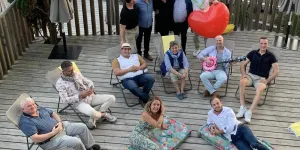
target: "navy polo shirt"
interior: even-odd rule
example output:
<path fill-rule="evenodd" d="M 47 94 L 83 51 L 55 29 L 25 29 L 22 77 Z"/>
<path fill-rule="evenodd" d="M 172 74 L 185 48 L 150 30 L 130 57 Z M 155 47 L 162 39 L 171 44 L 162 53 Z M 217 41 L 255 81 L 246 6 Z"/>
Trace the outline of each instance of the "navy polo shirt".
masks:
<path fill-rule="evenodd" d="M 53 111 L 49 109 L 41 107 L 38 107 L 37 111 L 38 111 L 39 116 L 31 116 L 25 113 L 24 112 L 20 119 L 19 126 L 22 132 L 28 137 L 29 137 L 35 134 L 36 133 L 41 134 L 45 134 L 51 132 L 53 128 L 58 122 L 53 118 L 52 117 Z"/>
<path fill-rule="evenodd" d="M 247 58 L 249 59 L 251 63 L 250 64 L 250 68 L 249 72 L 253 74 L 258 75 L 258 76 L 267 78 L 269 77 L 269 73 L 272 66 L 272 64 L 277 62 L 277 60 L 274 54 L 271 52 L 267 50 L 265 54 L 261 55 L 259 52 L 259 48 L 258 50 L 253 50 L 247 54 Z"/>

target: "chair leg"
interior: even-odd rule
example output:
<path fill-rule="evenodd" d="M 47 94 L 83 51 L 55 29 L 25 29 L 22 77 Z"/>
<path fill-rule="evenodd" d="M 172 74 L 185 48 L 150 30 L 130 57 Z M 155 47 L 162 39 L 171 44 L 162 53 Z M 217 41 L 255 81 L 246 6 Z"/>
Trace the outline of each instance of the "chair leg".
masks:
<path fill-rule="evenodd" d="M 112 84 L 112 82 L 113 70 L 111 70 L 110 83 L 111 86 Z"/>
<path fill-rule="evenodd" d="M 57 109 L 57 113 L 59 113 L 59 109 L 60 101 L 60 97 L 59 95 L 59 100 L 57 106 L 58 104 Z"/>
<path fill-rule="evenodd" d="M 164 76 L 162 74 L 161 77 L 163 84 L 164 90 L 166 94 L 176 93 L 176 91 L 172 91 L 174 92 L 170 91 L 172 92 L 168 91 L 167 91 L 165 83 Z"/>
<path fill-rule="evenodd" d="M 197 85 L 197 90 L 199 94 L 203 94 L 204 93 L 200 91 L 201 78 L 200 80 L 199 78 L 198 87 Z"/>
<path fill-rule="evenodd" d="M 192 90 L 192 84 L 191 80 L 190 75 L 188 75 L 190 86 L 189 88 L 185 89 L 184 90 L 184 91 L 188 91 Z"/>
<path fill-rule="evenodd" d="M 225 92 L 223 96 L 221 97 L 226 97 L 228 88 L 229 78 L 228 78 L 226 82 Z"/>
<path fill-rule="evenodd" d="M 131 107 L 141 104 L 140 102 L 133 104 L 129 104 L 127 101 L 127 99 L 124 92 L 123 87 L 121 87 L 121 89 L 125 102 L 128 107 Z"/>
<path fill-rule="evenodd" d="M 239 84 L 238 87 L 235 93 L 235 98 L 238 99 L 239 99 L 237 96 L 237 94 L 239 90 Z"/>
<path fill-rule="evenodd" d="M 28 136 L 27 138 L 26 136 L 27 146 L 28 150 L 30 150 L 34 144 L 34 143 L 29 144 Z"/>
<path fill-rule="evenodd" d="M 157 60 L 159 56 L 156 56 L 155 61 L 154 68 L 154 72 L 156 72 L 156 68 Z"/>
<path fill-rule="evenodd" d="M 69 107 L 70 107 L 79 118 L 82 122 L 82 123 L 86 124 L 86 123 L 75 109 L 70 103 L 68 106 Z"/>
<path fill-rule="evenodd" d="M 266 92 L 264 97 L 263 102 L 262 104 L 258 104 L 258 106 L 260 106 L 264 105 L 266 100 L 269 89 L 269 84 L 266 89 Z"/>

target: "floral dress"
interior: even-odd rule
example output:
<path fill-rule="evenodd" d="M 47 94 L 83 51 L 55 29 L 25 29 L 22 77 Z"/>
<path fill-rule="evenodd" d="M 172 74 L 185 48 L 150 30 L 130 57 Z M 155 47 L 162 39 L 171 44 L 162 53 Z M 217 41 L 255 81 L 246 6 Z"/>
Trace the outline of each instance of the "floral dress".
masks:
<path fill-rule="evenodd" d="M 142 150 L 158 150 L 160 149 L 158 145 L 153 141 L 154 137 L 154 131 L 153 133 L 154 128 L 153 126 L 144 121 L 140 120 L 138 124 L 136 126 L 131 135 L 129 140 L 130 144 L 130 145 L 129 149 Z"/>

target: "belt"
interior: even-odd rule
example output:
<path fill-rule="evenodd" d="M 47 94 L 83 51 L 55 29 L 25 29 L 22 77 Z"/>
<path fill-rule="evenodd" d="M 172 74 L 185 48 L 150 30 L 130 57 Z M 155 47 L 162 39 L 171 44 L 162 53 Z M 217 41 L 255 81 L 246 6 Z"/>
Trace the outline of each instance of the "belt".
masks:
<path fill-rule="evenodd" d="M 235 132 L 235 129 L 239 127 L 244 125 L 244 123 L 240 123 L 240 124 L 234 126 L 233 132 L 234 130 Z"/>

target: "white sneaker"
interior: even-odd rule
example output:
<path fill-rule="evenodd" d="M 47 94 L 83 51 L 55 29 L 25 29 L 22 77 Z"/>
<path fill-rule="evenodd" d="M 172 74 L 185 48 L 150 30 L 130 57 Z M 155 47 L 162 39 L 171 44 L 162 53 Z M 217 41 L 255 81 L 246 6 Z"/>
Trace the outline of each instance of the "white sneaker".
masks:
<path fill-rule="evenodd" d="M 96 128 L 96 120 L 95 120 L 91 118 L 90 118 L 86 125 L 88 125 L 86 126 L 90 129 L 92 129 Z"/>
<path fill-rule="evenodd" d="M 193 55 L 194 56 L 196 57 L 200 51 L 201 50 L 194 50 Z"/>
<path fill-rule="evenodd" d="M 245 121 L 248 123 L 252 122 L 251 121 L 252 112 L 249 110 L 245 113 Z"/>
<path fill-rule="evenodd" d="M 240 106 L 239 112 L 236 114 L 237 119 L 238 118 L 242 118 L 247 110 L 248 109 L 244 106 Z"/>
<path fill-rule="evenodd" d="M 110 113 L 106 113 L 104 117 L 105 117 L 107 121 L 113 123 L 117 121 L 117 118 L 116 117 L 111 115 Z"/>

